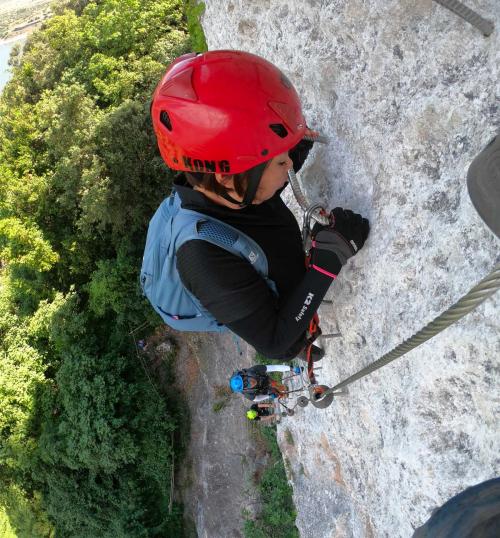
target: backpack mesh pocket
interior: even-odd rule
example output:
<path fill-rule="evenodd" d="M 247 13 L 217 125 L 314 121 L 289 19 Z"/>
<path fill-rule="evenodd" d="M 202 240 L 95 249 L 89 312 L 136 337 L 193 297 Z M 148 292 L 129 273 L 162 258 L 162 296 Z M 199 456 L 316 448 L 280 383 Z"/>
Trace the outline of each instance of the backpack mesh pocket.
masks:
<path fill-rule="evenodd" d="M 216 239 L 219 243 L 223 244 L 227 247 L 232 247 L 236 242 L 238 238 L 238 234 L 234 231 L 227 228 L 215 222 L 209 221 L 202 221 L 198 223 L 197 228 L 200 238 L 209 240 L 212 239 Z"/>

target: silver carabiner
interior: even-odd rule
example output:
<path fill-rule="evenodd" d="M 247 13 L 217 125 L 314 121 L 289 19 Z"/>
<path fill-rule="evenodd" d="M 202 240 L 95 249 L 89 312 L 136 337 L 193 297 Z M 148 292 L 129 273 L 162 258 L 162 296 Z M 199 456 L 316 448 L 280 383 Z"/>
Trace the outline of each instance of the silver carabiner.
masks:
<path fill-rule="evenodd" d="M 302 234 L 303 248 L 307 255 L 309 254 L 311 243 L 311 220 L 314 220 L 324 226 L 331 224 L 329 218 L 325 213 L 325 211 L 321 204 L 316 204 L 310 205 L 301 188 L 297 177 L 293 169 L 288 171 L 289 181 L 296 199 L 299 205 L 304 212 L 303 219 Z M 329 141 L 327 136 L 318 135 L 317 137 L 313 137 L 305 136 L 304 139 L 325 144 Z"/>
<path fill-rule="evenodd" d="M 330 223 L 329 217 L 325 214 L 325 210 L 322 205 L 318 203 L 319 204 L 314 204 L 305 210 L 303 218 L 302 235 L 303 247 L 306 255 L 309 255 L 312 243 L 312 236 L 311 238 L 312 230 L 311 221 L 315 221 L 324 226 L 328 226 Z"/>

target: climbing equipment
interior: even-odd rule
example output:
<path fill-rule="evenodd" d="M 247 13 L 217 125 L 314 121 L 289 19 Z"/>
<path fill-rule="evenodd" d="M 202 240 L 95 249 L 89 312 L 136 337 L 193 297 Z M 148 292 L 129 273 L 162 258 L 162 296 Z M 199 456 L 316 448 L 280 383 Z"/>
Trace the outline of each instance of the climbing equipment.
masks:
<path fill-rule="evenodd" d="M 317 407 L 326 407 L 331 404 L 334 395 L 346 394 L 346 387 L 355 381 L 386 365 L 409 352 L 445 329 L 472 311 L 500 288 L 500 262 L 494 266 L 491 273 L 484 278 L 457 302 L 415 334 L 371 364 L 331 388 L 326 387 L 315 401 L 309 400 Z M 474 206 L 483 220 L 498 238 L 500 235 L 500 220 L 498 208 L 500 207 L 500 135 L 497 135 L 472 162 L 469 168 L 467 178 L 468 192 Z"/>
<path fill-rule="evenodd" d="M 326 393 L 333 393 L 345 387 L 355 381 L 367 375 L 409 352 L 445 329 L 466 315 L 491 296 L 500 288 L 500 264 L 497 264 L 494 269 L 488 276 L 483 279 L 464 296 L 447 310 L 428 324 L 414 335 L 380 358 L 355 374 L 328 390 Z"/>
<path fill-rule="evenodd" d="M 315 380 L 311 381 L 310 371 L 305 371 L 301 368 L 298 370 L 293 370 L 286 376 L 284 375 L 281 383 L 271 380 L 271 387 L 275 389 L 275 394 L 269 394 L 269 397 L 273 402 L 284 410 L 284 414 L 288 416 L 293 416 L 297 406 L 302 407 L 306 406 L 311 402 L 313 406 L 320 408 L 324 408 L 329 406 L 334 397 L 333 393 L 324 397 L 324 393 L 329 389 L 326 385 L 317 384 Z"/>
<path fill-rule="evenodd" d="M 325 210 L 320 204 L 309 204 L 300 187 L 298 179 L 293 169 L 288 171 L 289 181 L 296 200 L 299 205 L 304 212 L 302 231 L 303 242 L 305 248 L 307 245 L 307 241 L 312 229 L 311 224 L 311 219 L 322 225 L 329 225 L 330 222 Z"/>
<path fill-rule="evenodd" d="M 193 173 L 237 174 L 247 172 L 247 189 L 242 202 L 220 195 L 232 202 L 242 206 L 249 205 L 252 201 L 261 178 L 266 162 L 272 158 L 291 149 L 303 138 L 306 128 L 298 95 L 292 84 L 276 66 L 261 57 L 243 51 L 222 50 L 187 54 L 178 58 L 171 64 L 155 90 L 152 101 L 151 116 L 161 155 L 168 166 L 173 169 Z"/>
<path fill-rule="evenodd" d="M 239 374 L 234 374 L 230 379 L 230 389 L 234 392 L 243 392 L 244 386 L 243 377 Z"/>
<path fill-rule="evenodd" d="M 494 25 L 492 21 L 483 18 L 477 13 L 457 0 L 434 0 L 439 4 L 448 9 L 466 21 L 480 30 L 484 36 L 490 36 L 494 29 Z"/>
<path fill-rule="evenodd" d="M 254 420 L 258 416 L 258 412 L 257 411 L 253 409 L 249 409 L 246 413 L 247 418 L 250 420 Z"/>
<path fill-rule="evenodd" d="M 268 278 L 268 262 L 265 254 L 259 245 L 244 233 L 217 219 L 195 211 L 182 208 L 178 194 L 174 193 L 162 202 L 149 224 L 140 277 L 140 281 L 143 292 L 163 321 L 176 330 L 189 331 L 224 332 L 228 329 L 218 322 L 183 285 L 176 264 L 176 252 L 186 242 L 193 239 L 202 239 L 247 260 L 268 285 L 272 292 L 276 293 L 276 287 L 273 281 Z"/>

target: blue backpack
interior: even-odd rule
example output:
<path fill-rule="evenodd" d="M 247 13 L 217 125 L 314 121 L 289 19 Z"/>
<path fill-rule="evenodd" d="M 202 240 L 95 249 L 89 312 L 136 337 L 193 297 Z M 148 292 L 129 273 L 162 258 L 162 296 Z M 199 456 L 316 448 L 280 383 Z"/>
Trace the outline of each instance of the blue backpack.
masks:
<path fill-rule="evenodd" d="M 219 323 L 183 285 L 176 267 L 176 252 L 187 240 L 200 239 L 211 243 L 247 260 L 262 277 L 275 294 L 276 290 L 274 282 L 268 278 L 268 264 L 266 256 L 259 245 L 249 237 L 233 227 L 214 218 L 192 210 L 182 209 L 179 195 L 175 192 L 162 202 L 152 218 L 149 225 L 140 277 L 141 288 L 155 310 L 170 327 L 182 331 L 201 331 L 222 332 L 228 329 Z"/>

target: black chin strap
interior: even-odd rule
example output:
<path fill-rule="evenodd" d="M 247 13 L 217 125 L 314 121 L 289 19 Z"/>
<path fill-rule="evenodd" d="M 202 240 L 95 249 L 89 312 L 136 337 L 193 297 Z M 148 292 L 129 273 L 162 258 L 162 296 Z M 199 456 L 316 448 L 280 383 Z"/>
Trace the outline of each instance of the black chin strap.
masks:
<path fill-rule="evenodd" d="M 247 174 L 248 180 L 247 188 L 240 206 L 243 207 L 250 205 L 253 201 L 262 177 L 265 167 L 266 169 L 267 162 L 263 162 L 249 170 Z"/>
<path fill-rule="evenodd" d="M 232 197 L 226 192 L 218 194 L 223 198 L 233 204 L 238 205 L 241 209 L 251 204 L 254 199 L 264 171 L 268 162 L 266 161 L 254 167 L 247 171 L 247 188 L 242 201 L 238 201 Z"/>
<path fill-rule="evenodd" d="M 227 201 L 242 208 L 245 207 L 246 203 L 245 205 L 242 201 L 239 201 L 230 196 L 227 192 L 228 191 L 225 191 L 221 193 L 218 193 L 218 195 L 225 199 Z"/>
<path fill-rule="evenodd" d="M 264 171 L 268 162 L 266 161 L 254 167 L 247 171 L 247 178 L 248 182 L 246 191 L 241 201 L 235 199 L 226 191 L 217 194 L 227 201 L 242 208 L 252 204 Z M 189 172 L 194 176 L 201 180 L 203 173 Z"/>

